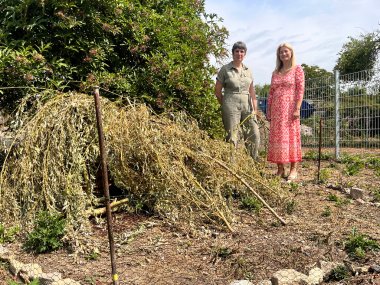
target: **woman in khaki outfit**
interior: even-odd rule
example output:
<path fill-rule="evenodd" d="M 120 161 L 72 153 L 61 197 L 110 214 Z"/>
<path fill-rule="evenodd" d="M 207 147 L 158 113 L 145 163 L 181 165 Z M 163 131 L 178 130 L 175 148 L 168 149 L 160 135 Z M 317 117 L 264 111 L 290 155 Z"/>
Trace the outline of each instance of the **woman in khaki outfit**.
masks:
<path fill-rule="evenodd" d="M 222 116 L 224 127 L 227 133 L 226 140 L 232 142 L 236 148 L 239 137 L 238 135 L 241 123 L 246 146 L 249 153 L 256 161 L 258 157 L 258 150 L 260 142 L 260 135 L 256 117 L 257 107 L 257 103 L 256 96 L 253 84 L 253 77 L 249 68 L 243 64 L 243 60 L 246 54 L 247 49 L 245 44 L 239 41 L 234 44 L 232 49 L 233 61 L 223 66 L 218 73 L 215 88 L 215 95 L 222 106 Z M 224 95 L 221 94 L 224 88 Z"/>

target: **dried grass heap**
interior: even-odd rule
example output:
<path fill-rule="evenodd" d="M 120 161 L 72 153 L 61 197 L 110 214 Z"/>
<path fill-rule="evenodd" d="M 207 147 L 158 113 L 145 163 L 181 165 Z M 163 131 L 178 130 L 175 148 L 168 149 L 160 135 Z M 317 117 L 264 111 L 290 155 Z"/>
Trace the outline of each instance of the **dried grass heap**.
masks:
<path fill-rule="evenodd" d="M 244 149 L 232 150 L 230 144 L 208 138 L 206 134 L 198 128 L 195 122 L 179 114 L 156 116 L 144 105 L 137 104 L 124 107 L 103 98 L 101 101 L 110 175 L 116 186 L 129 196 L 157 214 L 176 222 L 191 225 L 210 223 L 218 227 L 230 227 L 233 220 L 232 210 L 225 199 L 231 191 L 247 192 L 248 188 L 209 157 L 214 158 L 224 162 L 227 166 L 250 182 L 252 187 L 273 205 L 278 205 L 286 195 L 273 182 L 262 177 L 262 169 L 245 153 Z M 87 95 L 74 93 L 55 95 L 42 105 L 32 116 L 25 120 L 25 124 L 19 131 L 19 145 L 14 146 L 2 169 L 0 185 L 0 206 L 2 222 L 15 221 L 31 222 L 38 211 L 47 209 L 64 213 L 68 222 L 68 231 L 78 231 L 88 224 L 88 210 L 96 206 L 96 173 L 99 162 L 99 151 L 93 98 Z M 231 160 L 232 151 L 234 156 L 233 164 Z"/>

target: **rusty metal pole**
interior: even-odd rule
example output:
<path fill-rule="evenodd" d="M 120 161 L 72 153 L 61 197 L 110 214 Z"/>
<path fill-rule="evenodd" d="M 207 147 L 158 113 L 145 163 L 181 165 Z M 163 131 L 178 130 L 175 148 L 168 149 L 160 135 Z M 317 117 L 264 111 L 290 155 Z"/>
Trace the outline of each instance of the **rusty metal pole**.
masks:
<path fill-rule="evenodd" d="M 317 180 L 319 184 L 320 178 L 320 173 L 321 157 L 321 153 L 322 137 L 322 118 L 320 118 L 319 127 L 319 144 L 318 161 L 318 175 Z"/>
<path fill-rule="evenodd" d="M 112 272 L 112 277 L 113 285 L 118 285 L 118 275 L 116 271 L 115 252 L 113 234 L 112 217 L 111 212 L 110 201 L 109 186 L 108 182 L 107 159 L 107 154 L 105 150 L 104 136 L 103 131 L 101 113 L 101 109 L 99 95 L 99 87 L 95 86 L 94 91 L 95 107 L 96 111 L 97 125 L 99 141 L 100 153 L 101 161 L 102 181 L 102 185 L 104 193 L 106 210 L 107 222 L 109 243 L 110 249 L 111 260 Z"/>

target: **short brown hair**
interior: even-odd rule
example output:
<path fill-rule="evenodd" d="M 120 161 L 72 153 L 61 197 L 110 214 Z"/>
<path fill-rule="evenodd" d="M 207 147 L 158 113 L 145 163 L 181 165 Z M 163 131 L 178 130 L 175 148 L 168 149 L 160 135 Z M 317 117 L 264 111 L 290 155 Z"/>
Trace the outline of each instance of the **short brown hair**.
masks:
<path fill-rule="evenodd" d="M 247 47 L 245 43 L 241 41 L 237 41 L 239 42 L 235 42 L 232 48 L 232 53 L 237 49 L 242 49 L 246 52 L 245 53 L 247 52 Z"/>

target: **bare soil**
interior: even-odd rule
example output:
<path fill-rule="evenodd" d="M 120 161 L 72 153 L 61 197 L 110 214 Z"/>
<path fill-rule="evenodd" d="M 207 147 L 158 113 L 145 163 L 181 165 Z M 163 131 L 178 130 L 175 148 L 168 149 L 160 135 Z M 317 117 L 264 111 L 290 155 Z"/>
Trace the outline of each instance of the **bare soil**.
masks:
<path fill-rule="evenodd" d="M 322 161 L 322 169 L 327 169 L 328 179 L 323 183 L 315 183 L 317 163 L 310 160 L 303 161 L 299 179 L 292 186 L 284 180 L 283 185 L 288 188 L 292 196 L 286 211 L 280 213 L 287 223 L 284 227 L 264 208 L 258 213 L 251 213 L 236 206 L 236 219 L 233 225 L 234 232 L 220 232 L 205 228 L 191 233 L 182 231 L 167 222 L 156 217 L 123 213 L 116 213 L 113 217 L 116 254 L 116 268 L 119 275 L 119 284 L 143 285 L 150 284 L 211 284 L 226 285 L 237 279 L 248 279 L 255 284 L 262 280 L 270 278 L 277 270 L 291 268 L 306 274 L 320 260 L 352 263 L 360 266 L 380 264 L 380 252 L 368 252 L 365 259 L 357 260 L 349 257 L 344 249 L 344 244 L 354 227 L 360 234 L 366 234 L 380 243 L 380 208 L 373 203 L 364 203 L 351 199 L 342 191 L 327 188 L 329 184 L 339 185 L 345 188 L 354 186 L 364 189 L 366 194 L 365 201 L 373 201 L 373 192 L 380 189 L 380 177 L 375 175 L 372 169 L 364 169 L 354 176 L 344 176 L 344 165 L 331 161 Z M 36 262 L 40 264 L 45 272 L 60 272 L 66 278 L 71 278 L 85 284 L 112 284 L 107 229 L 105 222 L 98 224 L 94 222 L 94 233 L 85 238 L 93 241 L 98 247 L 100 255 L 74 255 L 66 250 L 61 250 L 47 254 L 35 255 L 24 252 L 17 242 L 6 246 L 16 253 L 16 259 L 25 263 Z M 331 282 L 323 284 L 380 284 L 380 275 L 366 273 L 337 282 Z M 4 264 L 0 268 L 0 284 L 7 284 L 12 277 Z M 341 203 L 330 201 L 331 193 L 339 197 Z M 273 165 L 266 165 L 267 173 L 274 173 L 275 169 Z"/>

